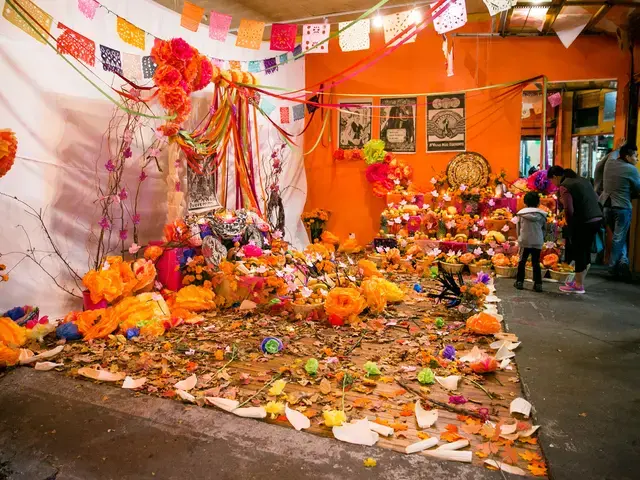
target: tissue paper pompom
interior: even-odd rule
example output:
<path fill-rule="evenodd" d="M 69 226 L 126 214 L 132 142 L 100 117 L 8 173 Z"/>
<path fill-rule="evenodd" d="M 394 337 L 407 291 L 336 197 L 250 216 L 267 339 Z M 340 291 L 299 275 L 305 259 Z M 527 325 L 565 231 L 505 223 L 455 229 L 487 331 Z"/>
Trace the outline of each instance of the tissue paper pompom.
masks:
<path fill-rule="evenodd" d="M 492 315 L 482 312 L 469 318 L 466 323 L 467 328 L 474 333 L 485 335 L 489 335 L 497 333 L 501 330 L 501 326 L 499 320 Z"/>

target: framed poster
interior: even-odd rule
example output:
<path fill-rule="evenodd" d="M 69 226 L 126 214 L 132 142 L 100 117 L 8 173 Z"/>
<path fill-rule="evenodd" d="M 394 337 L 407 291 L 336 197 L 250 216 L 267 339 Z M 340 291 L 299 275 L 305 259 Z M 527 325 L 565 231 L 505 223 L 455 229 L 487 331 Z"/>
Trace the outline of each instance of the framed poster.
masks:
<path fill-rule="evenodd" d="M 187 198 L 189 211 L 196 210 L 211 209 L 220 206 L 216 196 L 215 178 L 214 174 L 198 174 L 190 168 L 187 168 L 187 183 L 188 193 Z"/>
<path fill-rule="evenodd" d="M 466 150 L 466 97 L 465 93 L 457 93 L 453 94 L 447 94 L 427 95 L 427 106 L 426 110 L 427 118 L 427 153 L 432 152 L 460 152 Z"/>
<path fill-rule="evenodd" d="M 367 100 L 349 101 L 340 102 L 341 105 L 339 113 L 338 136 L 340 149 L 362 149 L 367 142 L 371 140 L 372 130 L 372 121 L 371 108 L 373 104 L 372 99 Z"/>
<path fill-rule="evenodd" d="M 389 152 L 400 153 L 416 153 L 416 121 L 417 97 L 407 97 L 405 98 L 381 98 L 380 134 L 379 138 L 385 142 L 385 150 Z"/>

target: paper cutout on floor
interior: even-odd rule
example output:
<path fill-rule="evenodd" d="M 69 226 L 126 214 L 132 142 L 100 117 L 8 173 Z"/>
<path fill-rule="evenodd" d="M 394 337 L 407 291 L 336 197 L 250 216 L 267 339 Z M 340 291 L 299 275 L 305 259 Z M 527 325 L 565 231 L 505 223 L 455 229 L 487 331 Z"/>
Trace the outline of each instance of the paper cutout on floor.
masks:
<path fill-rule="evenodd" d="M 327 39 L 330 33 L 330 24 L 303 24 L 302 42 L 301 45 L 303 53 L 328 53 L 329 42 L 325 42 L 317 47 L 315 46 Z"/>
<path fill-rule="evenodd" d="M 34 367 L 35 370 L 40 371 L 49 371 L 55 368 L 60 367 L 65 365 L 63 363 L 45 362 L 37 362 Z"/>
<path fill-rule="evenodd" d="M 64 31 L 57 37 L 57 46 L 58 52 L 70 55 L 82 62 L 93 67 L 95 64 L 95 59 L 96 49 L 94 41 L 82 35 L 59 22 L 58 24 L 58 28 Z"/>
<path fill-rule="evenodd" d="M 387 437 L 392 436 L 394 432 L 393 428 L 388 426 L 379 424 L 375 422 L 369 421 L 369 428 L 373 431 L 383 436 Z"/>
<path fill-rule="evenodd" d="M 406 29 L 410 27 L 413 27 L 400 37 L 388 46 L 390 47 L 396 45 L 406 38 L 410 37 L 404 44 L 416 42 L 415 28 L 414 23 L 411 18 L 411 11 L 405 11 L 403 12 L 399 12 L 389 15 L 383 17 L 384 40 L 386 45 L 387 44 Z"/>
<path fill-rule="evenodd" d="M 340 47 L 343 52 L 366 50 L 370 47 L 370 19 L 364 19 L 358 21 L 349 28 L 348 28 L 339 34 L 339 43 Z M 353 22 L 339 22 L 339 29 L 342 30 Z"/>
<path fill-rule="evenodd" d="M 462 448 L 464 448 L 470 445 L 470 444 L 469 440 L 465 439 L 461 439 L 454 442 L 448 443 L 438 447 L 436 450 L 441 451 L 451 451 L 458 450 Z"/>
<path fill-rule="evenodd" d="M 121 52 L 121 60 L 122 64 L 123 74 L 127 79 L 142 80 L 143 76 L 141 61 L 141 57 L 139 55 Z"/>
<path fill-rule="evenodd" d="M 174 387 L 181 390 L 188 391 L 192 389 L 196 386 L 197 380 L 197 376 L 194 374 L 189 377 L 185 379 L 174 384 Z"/>
<path fill-rule="evenodd" d="M 435 378 L 438 383 L 447 390 L 452 391 L 456 390 L 458 386 L 458 383 L 461 377 L 454 375 L 445 377 L 437 376 Z"/>
<path fill-rule="evenodd" d="M 432 12 L 434 30 L 439 34 L 443 34 L 461 27 L 467 23 L 467 13 L 465 0 L 451 0 L 451 1 L 442 5 Z M 436 5 L 436 3 L 431 4 L 432 10 Z"/>
<path fill-rule="evenodd" d="M 372 431 L 369 427 L 369 421 L 365 419 L 357 421 L 354 423 L 345 424 L 341 426 L 335 426 L 331 429 L 335 438 L 341 441 L 354 444 L 369 446 L 373 446 L 378 441 L 379 437 L 378 433 Z"/>
<path fill-rule="evenodd" d="M 49 37 L 46 32 L 50 32 L 53 20 L 52 17 L 29 0 L 20 0 L 18 8 L 23 7 L 24 11 L 20 10 L 20 14 L 15 10 L 6 2 L 3 9 L 3 17 L 11 23 L 25 32 L 39 42 L 46 44 L 45 38 Z M 42 27 L 36 26 L 33 28 L 28 24 L 34 22 L 23 12 L 25 11 L 33 17 Z M 29 19 L 28 23 L 21 17 L 23 16 Z"/>
<path fill-rule="evenodd" d="M 93 19 L 98 8 L 100 4 L 95 0 L 78 0 L 78 8 L 83 14 L 87 18 L 92 20 Z"/>
<path fill-rule="evenodd" d="M 121 56 L 119 51 L 103 45 L 100 45 L 100 49 L 102 61 L 103 70 L 112 72 L 122 74 L 122 69 Z"/>
<path fill-rule="evenodd" d="M 211 404 L 225 411 L 230 412 L 240 405 L 238 401 L 219 397 L 206 397 L 205 400 Z"/>
<path fill-rule="evenodd" d="M 236 46 L 249 49 L 259 50 L 261 45 L 265 26 L 264 22 L 257 21 L 253 20 L 241 19 L 237 34 Z"/>
<path fill-rule="evenodd" d="M 532 407 L 531 403 L 520 397 L 513 400 L 510 405 L 510 414 L 517 413 L 521 414 L 526 417 L 529 417 Z"/>
<path fill-rule="evenodd" d="M 212 10 L 210 13 L 209 26 L 209 37 L 214 40 L 222 42 L 226 40 L 231 23 L 232 19 L 232 16 L 216 12 Z"/>
<path fill-rule="evenodd" d="M 569 6 L 563 8 L 553 23 L 552 27 L 565 48 L 569 48 L 571 45 L 587 25 L 592 17 L 592 14 L 582 7 L 576 6 Z"/>
<path fill-rule="evenodd" d="M 151 56 L 144 56 L 142 59 L 142 65 L 143 75 L 145 79 L 152 78 L 155 72 L 157 65 Z"/>
<path fill-rule="evenodd" d="M 434 450 L 428 450 L 424 452 L 428 456 L 442 460 L 452 461 L 456 461 L 464 463 L 472 463 L 473 455 L 472 451 L 460 451 L 441 449 L 439 448 Z"/>
<path fill-rule="evenodd" d="M 483 0 L 491 16 L 495 16 L 497 14 L 508 10 L 517 4 L 517 0 Z"/>
<path fill-rule="evenodd" d="M 146 377 L 142 377 L 138 379 L 133 379 L 132 377 L 128 376 L 124 379 L 124 381 L 122 387 L 124 389 L 135 389 L 140 388 L 146 383 L 147 379 Z"/>
<path fill-rule="evenodd" d="M 421 428 L 428 428 L 434 425 L 438 418 L 438 409 L 426 410 L 421 406 L 420 400 L 417 400 L 415 404 L 414 412 L 418 426 Z"/>
<path fill-rule="evenodd" d="M 497 361 L 501 361 L 515 357 L 515 353 L 514 353 L 508 348 L 507 344 L 503 344 L 498 350 L 495 355 L 495 357 Z"/>
<path fill-rule="evenodd" d="M 296 410 L 290 409 L 287 403 L 285 407 L 285 414 L 287 419 L 295 429 L 299 431 L 303 429 L 309 428 L 311 425 L 310 419 L 308 418 L 302 413 Z"/>
<path fill-rule="evenodd" d="M 103 381 L 108 381 L 113 382 L 123 380 L 127 375 L 123 372 L 113 373 L 106 370 L 94 369 L 96 368 L 83 367 L 78 370 L 78 374 L 82 376 L 96 380 Z"/>
<path fill-rule="evenodd" d="M 271 29 L 270 48 L 272 50 L 293 52 L 295 46 L 295 42 L 297 30 L 297 25 L 291 24 L 276 24 L 278 23 L 272 25 Z"/>
<path fill-rule="evenodd" d="M 181 17 L 181 26 L 189 30 L 193 31 L 197 31 L 201 20 L 204 13 L 204 8 L 187 1 L 185 1 L 184 4 Z"/>
<path fill-rule="evenodd" d="M 195 403 L 196 400 L 194 396 L 185 391 L 180 389 L 176 389 L 176 394 L 183 400 L 190 403 Z"/>
<path fill-rule="evenodd" d="M 475 345 L 472 350 L 467 354 L 461 357 L 459 361 L 466 363 L 474 363 L 480 361 L 483 357 L 485 352 Z"/>
<path fill-rule="evenodd" d="M 30 354 L 27 358 L 19 357 L 19 364 L 24 365 L 40 361 L 38 360 L 50 359 L 56 356 L 62 352 L 64 348 L 64 345 L 61 345 L 54 348 L 36 355 Z M 22 350 L 26 349 L 20 349 L 22 354 Z"/>
<path fill-rule="evenodd" d="M 511 474 L 524 476 L 527 473 L 519 467 L 515 467 L 502 462 L 500 462 L 493 460 L 485 460 L 484 463 L 493 467 L 504 471 Z"/>
<path fill-rule="evenodd" d="M 120 38 L 126 43 L 141 49 L 141 50 L 145 50 L 145 33 L 143 30 L 129 22 L 123 18 L 118 16 L 117 19 L 117 32 Z"/>

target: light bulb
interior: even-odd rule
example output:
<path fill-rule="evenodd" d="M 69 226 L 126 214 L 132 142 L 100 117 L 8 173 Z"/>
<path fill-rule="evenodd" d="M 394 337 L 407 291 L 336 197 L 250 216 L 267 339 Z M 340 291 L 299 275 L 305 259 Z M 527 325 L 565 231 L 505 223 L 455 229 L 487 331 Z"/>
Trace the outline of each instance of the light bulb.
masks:
<path fill-rule="evenodd" d="M 416 9 L 413 9 L 410 14 L 409 19 L 411 23 L 416 24 L 420 23 L 422 20 L 422 15 L 420 11 Z"/>
<path fill-rule="evenodd" d="M 381 15 L 379 14 L 377 14 L 373 19 L 373 26 L 378 28 L 383 26 L 383 20 Z"/>

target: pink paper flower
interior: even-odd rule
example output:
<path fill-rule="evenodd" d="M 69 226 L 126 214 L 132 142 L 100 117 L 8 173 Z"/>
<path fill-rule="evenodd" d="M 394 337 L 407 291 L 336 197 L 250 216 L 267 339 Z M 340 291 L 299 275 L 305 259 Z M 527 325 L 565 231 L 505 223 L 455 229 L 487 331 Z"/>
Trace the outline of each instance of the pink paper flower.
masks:
<path fill-rule="evenodd" d="M 137 214 L 137 213 L 132 216 L 132 221 L 134 225 L 139 225 L 140 223 L 141 218 L 140 214 Z"/>
<path fill-rule="evenodd" d="M 105 217 L 102 217 L 102 218 L 98 224 L 104 230 L 110 230 L 111 226 L 111 224 L 109 220 Z"/>
<path fill-rule="evenodd" d="M 109 172 L 111 172 L 115 171 L 115 165 L 112 160 L 113 159 L 109 159 L 107 163 L 105 165 L 105 169 Z"/>
<path fill-rule="evenodd" d="M 145 171 L 143 170 L 142 170 L 139 176 L 139 181 L 141 182 L 145 180 L 148 177 Z"/>
<path fill-rule="evenodd" d="M 130 254 L 134 255 L 139 251 L 141 247 L 135 243 L 132 243 L 128 250 Z"/>
<path fill-rule="evenodd" d="M 119 199 L 123 201 L 127 199 L 128 197 L 128 193 L 125 188 L 123 188 L 118 195 Z"/>
<path fill-rule="evenodd" d="M 127 229 L 123 229 L 119 231 L 119 238 L 124 241 L 127 240 L 128 236 L 128 231 Z"/>

